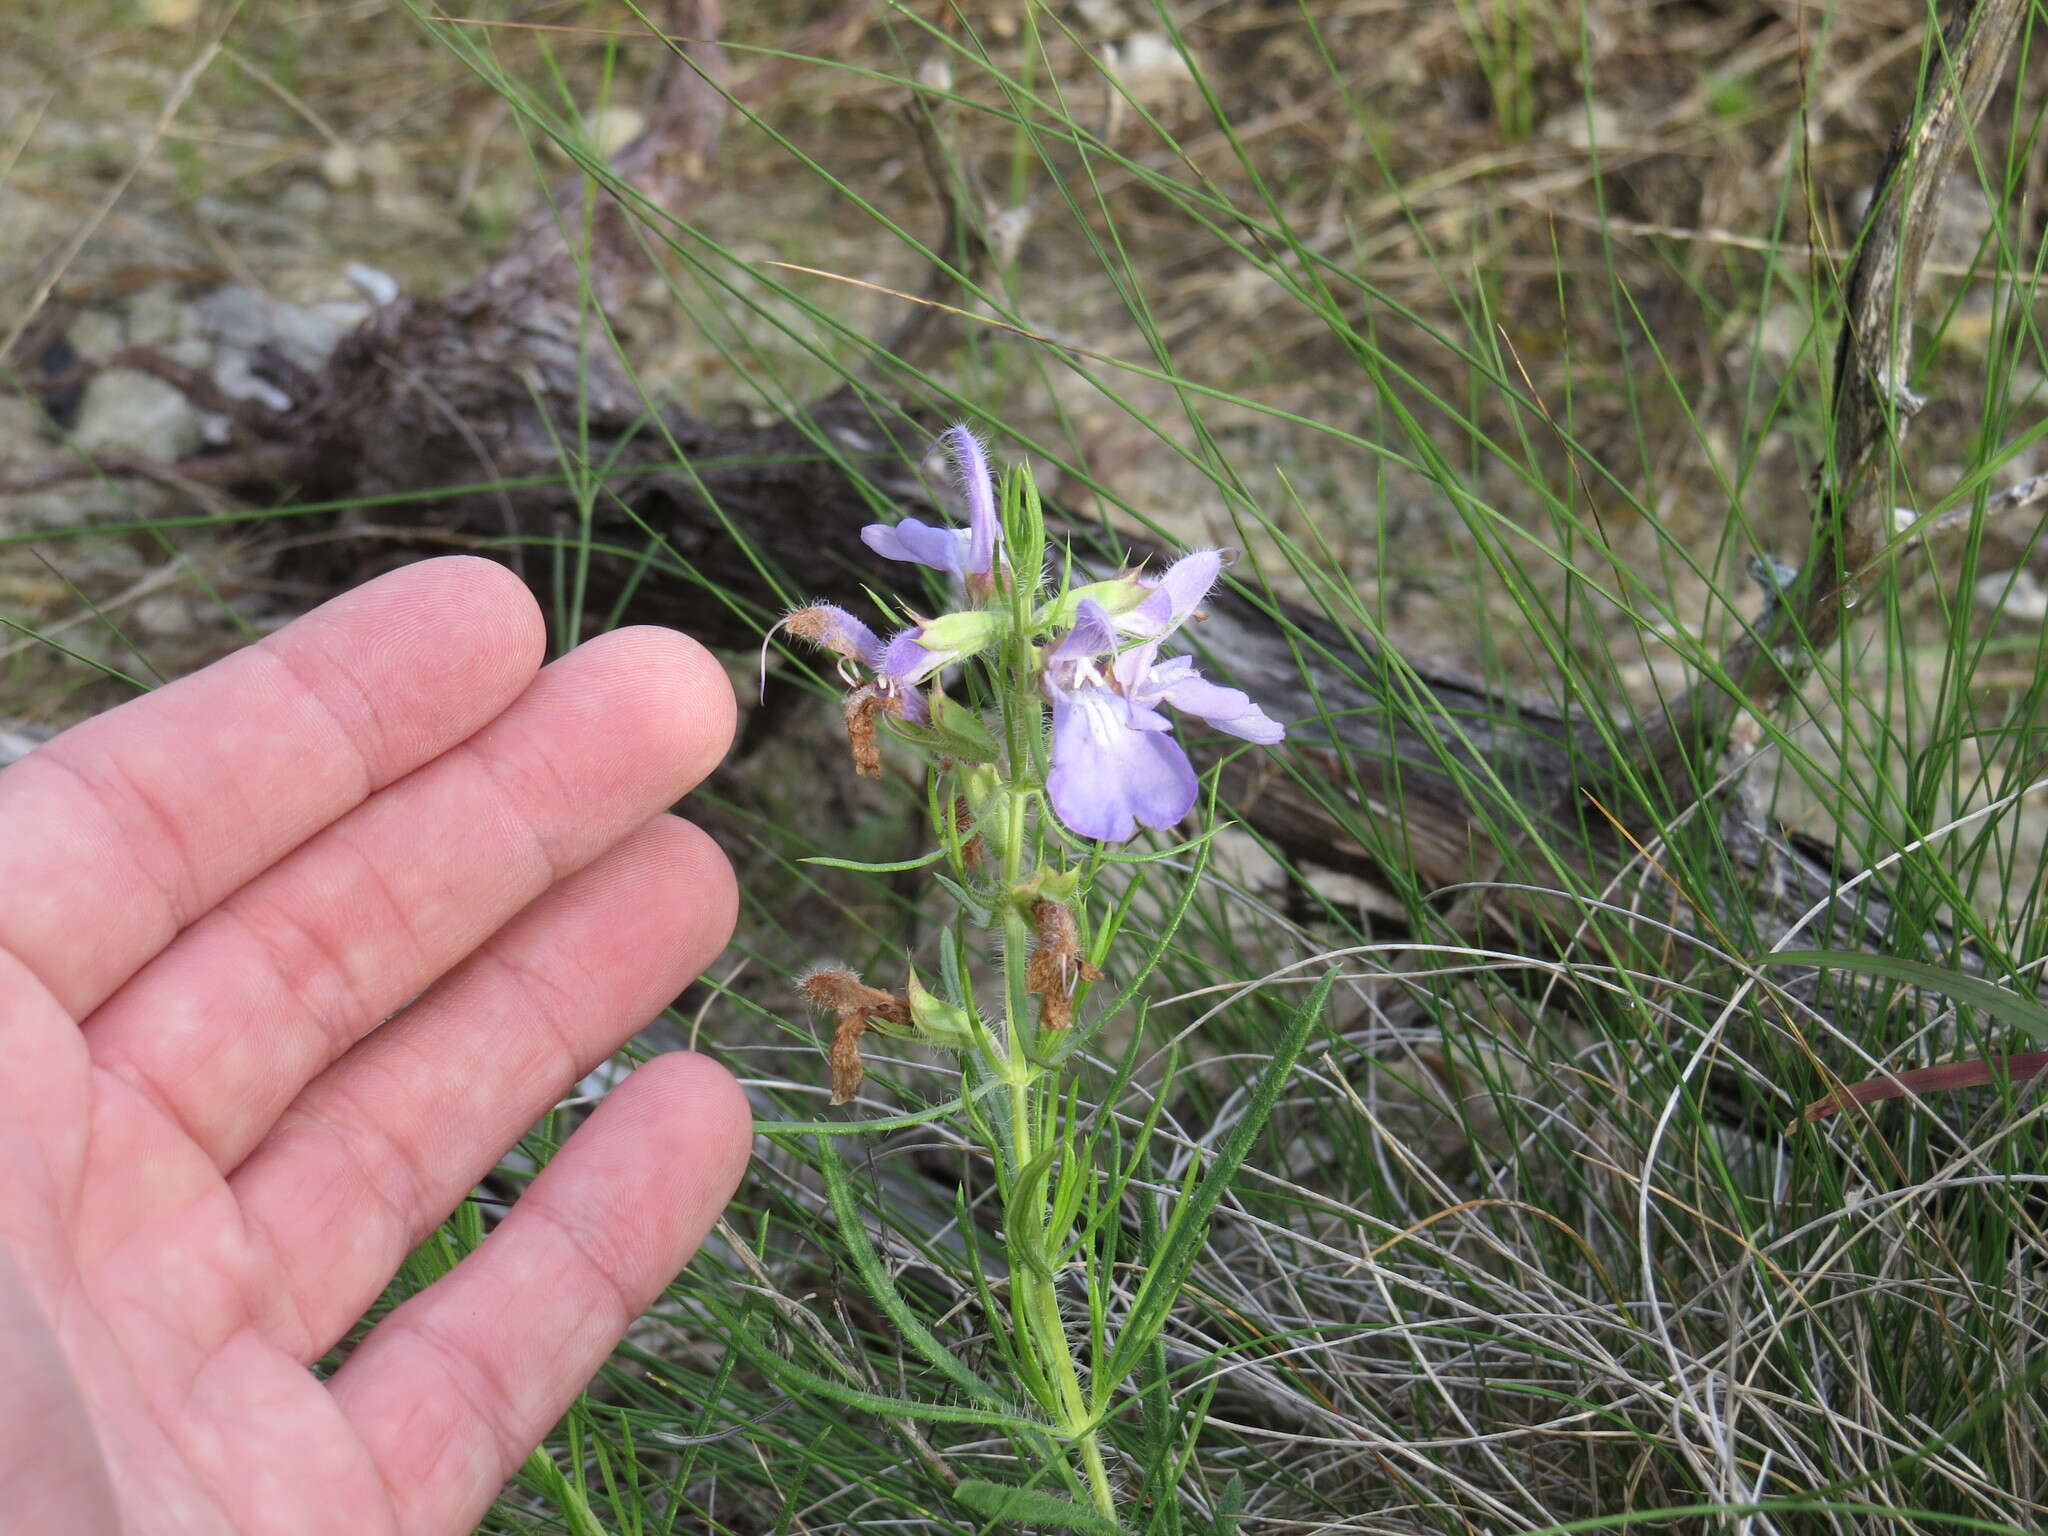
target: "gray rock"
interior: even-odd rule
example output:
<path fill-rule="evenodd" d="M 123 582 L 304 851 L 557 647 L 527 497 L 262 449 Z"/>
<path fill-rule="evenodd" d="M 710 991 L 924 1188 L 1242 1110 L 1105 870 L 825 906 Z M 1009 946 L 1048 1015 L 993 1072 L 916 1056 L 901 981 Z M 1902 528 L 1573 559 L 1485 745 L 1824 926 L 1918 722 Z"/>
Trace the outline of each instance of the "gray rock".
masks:
<path fill-rule="evenodd" d="M 175 388 L 152 375 L 129 369 L 112 369 L 96 375 L 86 389 L 73 437 L 76 446 L 89 454 L 174 462 L 196 452 L 202 441 L 201 413 Z"/>
<path fill-rule="evenodd" d="M 294 216 L 310 220 L 324 218 L 328 213 L 332 200 L 331 194 L 324 183 L 306 178 L 298 178 L 286 185 L 278 196 L 278 206 Z"/>
<path fill-rule="evenodd" d="M 1546 140 L 1572 148 L 1582 150 L 1597 146 L 1603 149 L 1619 146 L 1628 139 L 1628 124 L 1622 113 L 1608 103 L 1595 99 L 1590 104 L 1582 100 L 1574 100 L 1547 117 L 1538 128 L 1539 135 Z"/>
<path fill-rule="evenodd" d="M 0 766 L 20 760 L 55 734 L 51 728 L 42 724 L 0 717 Z"/>
<path fill-rule="evenodd" d="M 146 598 L 136 604 L 133 625 L 146 637 L 157 640 L 185 638 L 196 632 L 198 625 L 191 601 L 186 595 L 175 593 L 163 593 Z"/>
<path fill-rule="evenodd" d="M 266 345 L 276 348 L 295 365 L 312 373 L 321 369 L 342 335 L 343 328 L 324 316 L 271 297 L 243 284 L 228 284 L 203 297 L 195 307 L 201 326 L 216 343 L 251 353 Z"/>
<path fill-rule="evenodd" d="M 1974 259 L 1991 229 L 1995 211 L 1982 186 L 1966 175 L 1959 174 L 1944 191 L 1939 204 L 1936 230 L 1929 253 L 1933 261 L 1963 266 Z"/>
<path fill-rule="evenodd" d="M 105 361 L 125 345 L 126 337 L 121 317 L 109 311 L 90 309 L 78 313 L 66 332 L 66 339 L 80 357 L 93 362 Z"/>
<path fill-rule="evenodd" d="M 373 306 L 381 306 L 394 302 L 399 296 L 400 290 L 396 279 L 382 270 L 363 263 L 351 262 L 344 265 L 343 274 Z"/>
<path fill-rule="evenodd" d="M 67 462 L 69 456 L 49 432 L 43 412 L 32 401 L 12 393 L 0 393 L 0 479 L 25 479 L 37 472 Z"/>
<path fill-rule="evenodd" d="M 189 308 L 172 285 L 157 283 L 135 294 L 128 307 L 127 332 L 130 343 L 138 347 L 167 348 L 180 341 L 192 323 Z"/>
<path fill-rule="evenodd" d="M 2003 618 L 2034 626 L 2048 618 L 2048 591 L 2029 569 L 2022 567 L 2014 570 L 1997 570 L 1984 573 L 1975 583 L 1974 596 L 1978 606 L 1993 611 Z"/>
<path fill-rule="evenodd" d="M 95 481 L 77 481 L 22 494 L 0 500 L 0 533 L 77 527 L 101 523 L 141 521 L 163 511 L 170 500 L 166 488 L 125 477 Z M 65 574 L 79 580 L 88 575 L 126 580 L 142 573 L 143 557 L 123 540 L 105 540 L 66 555 Z"/>
<path fill-rule="evenodd" d="M 133 543 L 119 539 L 80 541 L 65 552 L 62 566 L 67 577 L 84 587 L 88 582 L 125 585 L 143 576 L 150 562 Z M 90 488 L 100 496 L 84 499 L 84 504 L 96 510 L 104 520 L 137 520 L 158 514 L 169 504 L 169 493 L 161 486 L 131 483 L 125 486 L 112 484 Z"/>

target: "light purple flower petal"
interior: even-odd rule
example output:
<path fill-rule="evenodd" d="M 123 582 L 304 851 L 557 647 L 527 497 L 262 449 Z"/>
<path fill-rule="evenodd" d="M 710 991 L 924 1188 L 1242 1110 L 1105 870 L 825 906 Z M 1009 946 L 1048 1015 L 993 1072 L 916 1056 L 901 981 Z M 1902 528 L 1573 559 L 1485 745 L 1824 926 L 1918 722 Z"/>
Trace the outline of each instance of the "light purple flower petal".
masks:
<path fill-rule="evenodd" d="M 1116 643 L 1116 634 L 1110 617 L 1103 606 L 1089 598 L 1079 602 L 1075 625 L 1052 649 L 1047 659 L 1054 664 L 1084 661 L 1114 650 Z"/>
<path fill-rule="evenodd" d="M 1202 719 L 1215 728 L 1261 744 L 1274 744 L 1284 738 L 1284 728 L 1270 718 L 1242 691 L 1213 683 L 1197 674 L 1193 657 L 1179 656 L 1160 662 L 1155 660 L 1159 645 L 1156 641 L 1121 654 L 1114 665 L 1115 676 L 1134 706 L 1148 708 L 1162 702 Z"/>
<path fill-rule="evenodd" d="M 1284 728 L 1265 714 L 1243 691 L 1215 684 L 1190 672 L 1187 676 L 1171 684 L 1161 695 L 1162 700 L 1181 711 L 1201 718 L 1214 728 L 1260 744 L 1274 745 L 1284 738 Z"/>
<path fill-rule="evenodd" d="M 1226 562 L 1224 552 L 1206 549 L 1183 556 L 1158 577 L 1150 595 L 1133 610 L 1116 620 L 1119 631 L 1145 639 L 1161 639 L 1180 627 L 1190 617 L 1217 581 Z"/>
<path fill-rule="evenodd" d="M 922 627 L 911 627 L 893 636 L 874 666 L 874 670 L 889 683 L 902 688 L 914 687 L 955 659 L 957 652 L 930 650 L 920 643 Z"/>
<path fill-rule="evenodd" d="M 1154 641 L 1123 652 L 1114 659 L 1112 671 L 1118 683 L 1127 695 L 1140 697 L 1152 688 L 1155 679 L 1170 679 L 1192 668 L 1192 657 L 1176 657 L 1163 662 L 1156 662 L 1160 642 Z"/>
<path fill-rule="evenodd" d="M 942 435 L 939 442 L 953 457 L 969 525 L 964 529 L 935 526 L 909 516 L 893 524 L 875 523 L 862 528 L 862 542 L 883 558 L 924 565 L 963 579 L 990 574 L 1002 538 L 990 467 L 982 444 L 966 426 L 955 426 Z"/>
<path fill-rule="evenodd" d="M 1199 785 L 1187 757 L 1160 717 L 1099 686 L 1054 691 L 1052 759 L 1046 790 L 1056 812 L 1069 829 L 1081 836 L 1119 843 L 1133 836 L 1139 824 L 1160 830 L 1175 825 L 1192 809 Z"/>
<path fill-rule="evenodd" d="M 991 472 L 984 448 L 973 432 L 964 425 L 956 425 L 942 434 L 941 441 L 953 456 L 968 513 L 969 535 L 961 575 L 976 575 L 990 573 L 1000 541 L 1000 527 Z"/>
<path fill-rule="evenodd" d="M 890 708 L 901 718 L 913 724 L 926 725 L 930 724 L 930 711 L 924 695 L 915 687 L 891 688 L 884 689 Z"/>
<path fill-rule="evenodd" d="M 815 604 L 793 611 L 783 622 L 784 627 L 800 638 L 871 668 L 876 665 L 882 650 L 881 643 L 871 629 L 848 611 L 831 604 Z"/>
<path fill-rule="evenodd" d="M 915 518 L 905 518 L 894 524 L 870 524 L 863 528 L 861 536 L 864 543 L 882 558 L 923 565 L 964 577 L 970 537 L 969 531 L 928 525 Z"/>

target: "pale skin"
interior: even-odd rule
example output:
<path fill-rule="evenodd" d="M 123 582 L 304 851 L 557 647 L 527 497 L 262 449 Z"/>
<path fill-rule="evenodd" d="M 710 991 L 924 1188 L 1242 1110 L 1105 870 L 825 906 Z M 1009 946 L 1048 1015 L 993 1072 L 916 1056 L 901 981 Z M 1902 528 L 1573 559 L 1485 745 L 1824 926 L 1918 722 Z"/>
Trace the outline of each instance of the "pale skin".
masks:
<path fill-rule="evenodd" d="M 475 1254 L 381 1323 L 328 1381 L 309 1371 L 377 1296 L 398 1265 L 552 1103 L 672 999 L 725 945 L 737 900 L 729 867 L 707 836 L 665 810 L 713 767 L 729 744 L 734 702 L 721 669 L 699 646 L 668 630 L 619 630 L 545 667 L 542 616 L 515 578 L 485 561 L 447 558 L 412 566 L 343 596 L 253 647 L 65 733 L 0 776 L 0 1524 L 15 1534 L 464 1532 L 695 1249 L 736 1186 L 748 1155 L 748 1106 L 731 1076 L 705 1058 L 677 1052 L 640 1067 L 599 1107 Z"/>

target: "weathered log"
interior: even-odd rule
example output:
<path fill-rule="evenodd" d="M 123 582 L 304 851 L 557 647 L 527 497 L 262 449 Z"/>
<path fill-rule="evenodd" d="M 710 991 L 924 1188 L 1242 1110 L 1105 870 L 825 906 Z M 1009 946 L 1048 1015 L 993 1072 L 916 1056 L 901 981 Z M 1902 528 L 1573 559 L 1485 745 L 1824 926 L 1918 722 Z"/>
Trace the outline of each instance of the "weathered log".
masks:
<path fill-rule="evenodd" d="M 647 405 L 589 301 L 616 295 L 642 261 L 635 220 L 684 219 L 701 199 L 725 106 L 715 3 L 670 17 L 676 65 L 646 131 L 613 162 L 636 206 L 586 177 L 570 177 L 533 215 L 510 251 L 450 298 L 403 297 L 379 309 L 337 350 L 323 376 L 287 380 L 294 401 L 238 459 L 194 461 L 205 483 L 259 492 L 288 484 L 305 500 L 413 495 L 468 481 L 492 486 L 343 516 L 342 531 L 376 522 L 376 541 L 298 543 L 289 574 L 340 586 L 451 543 L 494 549 L 546 589 L 553 564 L 528 557 L 534 545 L 574 545 L 587 564 L 586 611 L 683 627 L 715 645 L 751 648 L 778 609 L 811 596 L 898 592 L 906 572 L 870 556 L 853 535 L 879 503 L 931 514 L 915 465 L 936 426 L 847 389 L 766 428 L 720 426 Z M 1591 843 L 1583 789 L 1609 777 L 1600 734 L 1544 705 L 1381 653 L 1375 641 L 1310 611 L 1222 594 L 1197 639 L 1219 668 L 1298 728 L 1287 765 L 1241 760 L 1228 781 L 1236 813 L 1298 859 L 1430 890 L 1511 866 L 1516 806 L 1574 847 Z M 1810 645 L 1841 620 L 1841 597 L 1871 550 L 1870 458 L 1894 412 L 1867 397 L 1903 377 L 1902 341 L 1888 326 L 1910 297 L 1939 188 L 2000 72 L 2020 0 L 1974 0 L 1948 41 L 1926 112 L 1905 130 L 1871 210 L 1845 326 L 1836 469 L 1822 484 L 1822 554 L 1785 610 Z M 1668 785 L 1711 781 L 1733 709 L 1766 707 L 1787 685 L 1762 634 L 1739 644 L 1723 666 L 1734 693 L 1704 683 L 1673 710 L 1640 721 L 1637 735 Z M 1794 913 L 1825 899 L 1836 876 L 1730 804 L 1711 810 L 1735 858 Z M 585 464 L 605 467 L 601 497 L 587 509 L 561 481 L 563 443 L 587 444 Z M 1152 553 L 1136 542 L 1099 558 Z"/>

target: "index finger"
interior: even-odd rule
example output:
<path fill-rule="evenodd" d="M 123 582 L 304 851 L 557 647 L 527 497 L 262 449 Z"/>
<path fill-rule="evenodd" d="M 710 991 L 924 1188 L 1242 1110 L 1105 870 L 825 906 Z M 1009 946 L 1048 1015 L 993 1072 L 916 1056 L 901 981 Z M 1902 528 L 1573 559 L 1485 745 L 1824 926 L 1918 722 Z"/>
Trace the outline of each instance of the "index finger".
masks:
<path fill-rule="evenodd" d="M 253 646 L 59 735 L 0 775 L 0 945 L 20 958 L 74 1017 L 83 1018 L 182 929 L 300 843 L 381 788 L 477 731 L 520 695 L 542 661 L 546 635 L 538 609 L 520 581 L 501 566 L 471 556 L 416 563 L 341 596 Z"/>

